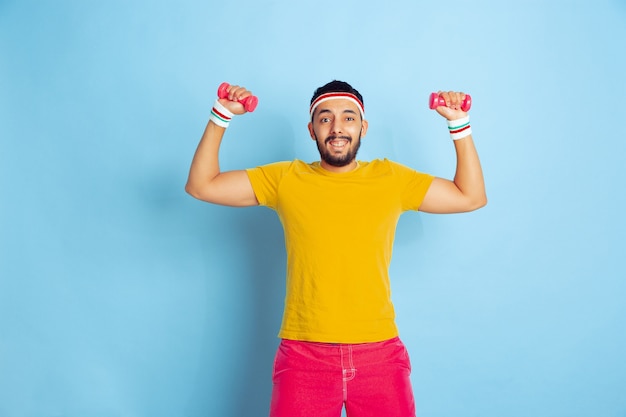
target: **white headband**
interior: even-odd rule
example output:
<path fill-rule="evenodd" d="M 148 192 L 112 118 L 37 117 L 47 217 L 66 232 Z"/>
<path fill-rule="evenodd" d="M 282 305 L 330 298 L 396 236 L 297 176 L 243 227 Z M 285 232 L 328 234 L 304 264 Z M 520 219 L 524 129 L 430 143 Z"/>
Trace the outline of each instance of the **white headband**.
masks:
<path fill-rule="evenodd" d="M 341 92 L 336 92 L 332 93 L 328 93 L 320 95 L 311 105 L 310 110 L 310 116 L 312 117 L 315 110 L 319 104 L 326 101 L 334 99 L 346 99 L 353 102 L 359 109 L 362 118 L 364 118 L 364 107 L 362 102 L 354 94 Z"/>

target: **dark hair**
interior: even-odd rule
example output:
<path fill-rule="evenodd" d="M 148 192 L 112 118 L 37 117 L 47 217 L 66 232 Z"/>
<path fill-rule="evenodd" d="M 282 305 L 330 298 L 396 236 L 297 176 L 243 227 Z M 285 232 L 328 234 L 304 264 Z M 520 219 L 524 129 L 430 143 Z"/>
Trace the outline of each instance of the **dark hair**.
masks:
<path fill-rule="evenodd" d="M 317 89 L 316 89 L 311 100 L 310 105 L 320 96 L 327 93 L 334 93 L 338 92 L 345 93 L 350 93 L 354 95 L 364 104 L 362 96 L 356 89 L 346 82 L 334 80 Z"/>

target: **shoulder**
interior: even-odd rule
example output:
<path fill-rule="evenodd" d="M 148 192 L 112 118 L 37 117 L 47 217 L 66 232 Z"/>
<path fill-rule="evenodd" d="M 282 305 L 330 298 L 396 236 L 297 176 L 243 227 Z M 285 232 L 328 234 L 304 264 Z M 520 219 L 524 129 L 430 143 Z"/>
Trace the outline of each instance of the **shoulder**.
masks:
<path fill-rule="evenodd" d="M 292 166 L 295 161 L 278 161 L 280 162 L 275 162 L 257 166 L 252 168 L 248 168 L 246 171 L 253 174 L 260 172 L 280 172 L 288 170 Z"/>
<path fill-rule="evenodd" d="M 252 168 L 246 170 L 251 180 L 258 179 L 273 179 L 273 181 L 278 181 L 287 176 L 304 172 L 313 172 L 314 168 L 314 164 L 310 164 L 297 159 L 290 161 L 282 161 L 270 163 Z"/>
<path fill-rule="evenodd" d="M 360 165 L 365 169 L 372 172 L 393 174 L 395 173 L 412 172 L 416 172 L 415 170 L 407 166 L 397 162 L 384 158 L 382 159 L 375 159 L 368 162 L 363 162 L 359 161 Z"/>
<path fill-rule="evenodd" d="M 387 177 L 397 184 L 416 184 L 429 186 L 432 181 L 433 177 L 431 174 L 425 173 L 417 170 L 404 164 L 400 163 L 385 158 L 371 161 L 367 166 L 369 171 L 370 171 L 369 176 L 383 176 Z"/>
<path fill-rule="evenodd" d="M 430 176 L 430 175 L 419 170 L 404 164 L 390 160 L 385 158 L 386 159 L 379 160 L 381 165 L 392 171 L 397 174 L 416 175 L 425 175 Z"/>

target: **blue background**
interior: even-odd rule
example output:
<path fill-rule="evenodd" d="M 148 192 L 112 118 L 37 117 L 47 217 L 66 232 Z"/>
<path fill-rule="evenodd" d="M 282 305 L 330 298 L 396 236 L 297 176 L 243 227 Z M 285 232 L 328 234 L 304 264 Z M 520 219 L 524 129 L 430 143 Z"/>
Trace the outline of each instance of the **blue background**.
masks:
<path fill-rule="evenodd" d="M 222 169 L 244 168 L 291 158 L 317 160 L 317 151 L 306 130 L 308 103 L 315 88 L 333 79 L 347 80 L 362 92 L 370 125 L 359 159 L 386 157 L 448 179 L 454 172 L 454 152 L 443 120 L 426 106 L 428 94 L 439 89 L 458 89 L 473 94 L 472 125 L 488 185 L 489 205 L 476 212 L 458 215 L 405 214 L 399 223 L 392 268 L 394 298 L 401 334 L 411 354 L 418 415 L 422 417 L 591 417 L 626 417 L 626 270 L 624 266 L 626 119 L 626 4 L 623 0 L 498 2 L 494 1 L 297 2 L 292 0 L 223 2 L 183 1 L 2 1 L 0 10 L 0 417 L 264 416 L 268 412 L 271 370 L 282 310 L 285 263 L 282 229 L 274 213 L 266 208 L 237 209 L 213 206 L 194 200 L 183 191 L 191 158 L 205 125 L 219 84 L 224 80 L 248 86 L 261 99 L 258 109 L 233 121 L 221 150 Z"/>

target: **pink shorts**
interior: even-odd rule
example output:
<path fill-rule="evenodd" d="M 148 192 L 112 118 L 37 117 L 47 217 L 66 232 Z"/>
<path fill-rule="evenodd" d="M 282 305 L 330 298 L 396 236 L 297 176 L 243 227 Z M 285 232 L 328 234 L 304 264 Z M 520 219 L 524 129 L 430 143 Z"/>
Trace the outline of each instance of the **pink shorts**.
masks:
<path fill-rule="evenodd" d="M 410 380 L 410 361 L 404 344 L 397 337 L 386 341 L 360 344 L 335 344 L 282 340 L 276 354 L 273 376 L 273 387 L 270 410 L 270 417 L 339 417 L 345 404 L 347 417 L 415 417 L 415 405 Z"/>

